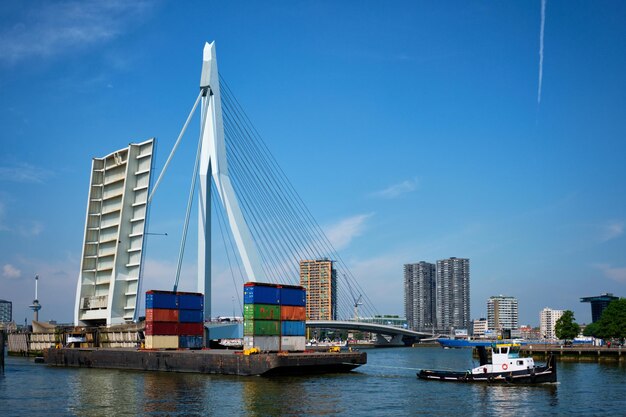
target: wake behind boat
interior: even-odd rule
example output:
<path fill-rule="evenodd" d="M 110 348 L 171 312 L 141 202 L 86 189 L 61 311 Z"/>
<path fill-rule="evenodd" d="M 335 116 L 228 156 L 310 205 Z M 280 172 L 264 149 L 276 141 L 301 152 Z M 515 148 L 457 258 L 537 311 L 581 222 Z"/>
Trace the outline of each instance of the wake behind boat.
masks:
<path fill-rule="evenodd" d="M 512 383 L 519 384 L 531 384 L 556 382 L 557 378 L 556 362 L 553 356 L 549 356 L 545 366 L 535 366 L 533 358 L 519 358 L 520 344 L 493 344 L 492 349 L 492 360 L 489 364 L 486 346 L 477 346 L 480 360 L 480 366 L 466 371 L 422 370 L 416 375 L 421 379 L 460 382 Z"/>

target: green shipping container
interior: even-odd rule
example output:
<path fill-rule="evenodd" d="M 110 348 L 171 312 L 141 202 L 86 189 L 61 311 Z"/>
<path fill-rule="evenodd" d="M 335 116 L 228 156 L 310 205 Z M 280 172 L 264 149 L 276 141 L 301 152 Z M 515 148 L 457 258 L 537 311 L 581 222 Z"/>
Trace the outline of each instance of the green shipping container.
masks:
<path fill-rule="evenodd" d="M 281 322 L 277 320 L 276 321 L 266 320 L 244 320 L 244 336 L 276 336 L 280 335 L 281 326 Z"/>
<path fill-rule="evenodd" d="M 280 320 L 281 316 L 280 305 L 256 304 L 244 304 L 244 320 Z"/>

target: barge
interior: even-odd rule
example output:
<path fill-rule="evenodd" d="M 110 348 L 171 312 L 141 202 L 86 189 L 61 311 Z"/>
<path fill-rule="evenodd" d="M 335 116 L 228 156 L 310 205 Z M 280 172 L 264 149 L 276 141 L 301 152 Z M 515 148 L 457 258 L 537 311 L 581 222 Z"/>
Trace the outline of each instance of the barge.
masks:
<path fill-rule="evenodd" d="M 309 352 L 293 352 L 263 353 L 244 356 L 240 351 L 210 350 L 159 350 L 88 348 L 66 348 L 56 349 L 52 348 L 44 351 L 44 361 L 49 366 L 132 370 L 213 374 L 247 376 L 296 375 L 347 372 L 367 363 L 367 356 L 365 352 L 335 352 L 331 353 Z"/>

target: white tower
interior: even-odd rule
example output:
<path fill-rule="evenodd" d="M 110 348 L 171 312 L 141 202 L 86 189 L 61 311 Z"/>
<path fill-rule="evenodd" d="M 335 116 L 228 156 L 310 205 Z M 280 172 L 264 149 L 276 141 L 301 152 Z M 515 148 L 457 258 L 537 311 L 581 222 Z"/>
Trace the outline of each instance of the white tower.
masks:
<path fill-rule="evenodd" d="M 211 214 L 210 181 L 212 177 L 217 190 L 219 199 L 225 209 L 231 230 L 244 266 L 249 281 L 256 281 L 262 277 L 262 264 L 248 227 L 245 221 L 229 177 L 225 146 L 218 70 L 215 49 L 215 42 L 206 43 L 204 48 L 200 87 L 203 91 L 201 128 L 202 136 L 200 163 L 200 172 L 198 238 L 198 276 L 197 291 L 205 294 L 204 313 L 206 318 L 211 317 L 211 246 L 210 242 L 211 232 Z"/>

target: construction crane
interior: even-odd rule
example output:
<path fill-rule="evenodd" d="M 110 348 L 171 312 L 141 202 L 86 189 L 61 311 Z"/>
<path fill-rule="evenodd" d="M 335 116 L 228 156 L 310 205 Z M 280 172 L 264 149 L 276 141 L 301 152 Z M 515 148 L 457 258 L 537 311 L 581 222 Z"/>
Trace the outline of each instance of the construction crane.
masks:
<path fill-rule="evenodd" d="M 363 304 L 361 301 L 363 297 L 360 293 L 358 297 L 355 297 L 355 296 L 349 281 L 346 278 L 345 274 L 343 274 L 344 279 L 346 282 L 351 295 L 353 301 L 354 313 L 354 321 L 358 321 L 358 306 Z"/>

